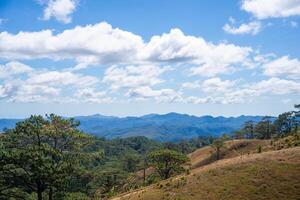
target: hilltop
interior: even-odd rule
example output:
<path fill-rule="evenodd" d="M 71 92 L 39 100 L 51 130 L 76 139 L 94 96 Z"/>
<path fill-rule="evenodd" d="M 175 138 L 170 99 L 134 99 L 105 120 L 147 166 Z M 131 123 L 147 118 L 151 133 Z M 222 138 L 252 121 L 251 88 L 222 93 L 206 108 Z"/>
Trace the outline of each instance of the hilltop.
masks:
<path fill-rule="evenodd" d="M 277 146 L 269 141 L 259 140 L 234 140 L 226 143 L 226 147 L 222 152 L 222 160 L 216 161 L 211 159 L 213 149 L 210 147 L 205 147 L 197 150 L 189 155 L 191 160 L 192 168 L 189 174 L 183 174 L 144 188 L 113 198 L 115 200 L 144 200 L 179 199 L 183 200 L 220 199 L 224 200 L 231 199 L 299 199 L 300 195 L 300 147 L 295 147 L 287 149 L 276 150 Z M 259 145 L 262 149 L 263 153 L 258 153 Z M 210 162 L 204 162 L 205 160 Z"/>

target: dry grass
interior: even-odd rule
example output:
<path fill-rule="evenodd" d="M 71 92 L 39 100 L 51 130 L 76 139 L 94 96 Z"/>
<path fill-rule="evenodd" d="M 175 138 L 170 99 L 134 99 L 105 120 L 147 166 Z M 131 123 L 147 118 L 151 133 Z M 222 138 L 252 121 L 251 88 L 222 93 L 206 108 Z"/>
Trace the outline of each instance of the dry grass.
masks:
<path fill-rule="evenodd" d="M 200 200 L 204 199 L 215 200 L 220 199 L 224 200 L 245 199 L 253 200 L 260 199 L 278 199 L 293 200 L 300 199 L 300 147 L 253 154 L 245 153 L 249 150 L 255 150 L 254 146 L 250 148 L 248 145 L 248 150 L 239 152 L 245 152 L 234 158 L 226 158 L 205 166 L 192 170 L 190 175 L 184 175 L 178 176 L 148 187 L 114 198 L 114 200 L 161 200 L 165 199 L 180 200 Z M 204 156 L 209 150 L 202 149 L 191 155 L 192 162 L 198 159 L 199 156 Z M 234 141 L 232 146 L 238 143 Z M 230 153 L 227 155 L 230 157 Z"/>
<path fill-rule="evenodd" d="M 222 159 L 231 158 L 242 155 L 257 153 L 259 145 L 267 149 L 271 143 L 270 140 L 231 140 L 226 142 L 224 148 L 221 149 L 221 157 Z M 193 169 L 196 168 L 209 164 L 216 161 L 215 151 L 212 147 L 208 146 L 207 147 L 201 148 L 197 150 L 190 154 L 189 155 Z"/>

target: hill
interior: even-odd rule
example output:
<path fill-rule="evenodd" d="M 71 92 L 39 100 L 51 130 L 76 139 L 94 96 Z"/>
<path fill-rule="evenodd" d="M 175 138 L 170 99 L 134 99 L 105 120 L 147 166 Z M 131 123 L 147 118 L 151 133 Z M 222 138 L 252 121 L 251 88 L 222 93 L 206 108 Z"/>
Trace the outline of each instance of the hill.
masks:
<path fill-rule="evenodd" d="M 110 139 L 119 137 L 122 138 L 136 136 L 145 136 L 151 139 L 162 141 L 177 141 L 183 139 L 188 139 L 200 136 L 218 136 L 224 133 L 228 133 L 240 129 L 244 122 L 251 120 L 256 122 L 260 121 L 262 117 L 258 116 L 221 117 L 203 116 L 199 117 L 190 115 L 174 113 L 169 113 L 163 115 L 153 114 L 137 117 L 126 117 L 122 118 L 110 116 L 97 115 L 87 116 L 79 116 L 74 118 L 81 122 L 80 129 L 85 132 Z M 12 128 L 17 120 L 13 119 L 13 120 L 6 119 L 4 120 L 0 120 L 0 131 L 4 128 Z"/>
<path fill-rule="evenodd" d="M 234 141 L 226 144 L 227 148 L 232 150 L 223 151 L 223 159 L 218 161 L 214 161 L 210 164 L 197 166 L 200 160 L 211 155 L 209 147 L 198 150 L 189 155 L 190 156 L 193 168 L 189 175 L 180 175 L 136 191 L 113 198 L 115 200 L 159 200 L 163 199 L 192 200 L 210 199 L 211 200 L 220 199 L 224 200 L 229 199 L 289 199 L 294 200 L 300 198 L 300 147 L 278 150 L 272 150 L 273 146 L 269 145 L 271 141 L 250 141 L 246 146 L 244 141 Z M 259 153 L 255 153 L 257 150 L 257 145 L 262 146 L 265 152 Z"/>

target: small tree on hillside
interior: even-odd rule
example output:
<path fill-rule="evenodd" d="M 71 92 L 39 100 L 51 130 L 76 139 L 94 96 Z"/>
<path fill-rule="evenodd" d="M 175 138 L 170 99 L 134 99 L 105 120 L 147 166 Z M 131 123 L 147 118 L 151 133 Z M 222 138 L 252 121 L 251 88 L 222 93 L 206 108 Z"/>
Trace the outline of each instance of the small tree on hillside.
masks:
<path fill-rule="evenodd" d="M 149 154 L 149 158 L 150 162 L 156 170 L 162 179 L 168 179 L 171 175 L 175 173 L 182 172 L 184 169 L 182 165 L 187 163 L 190 159 L 185 155 L 175 151 L 169 150 L 165 149 L 167 150 L 158 150 L 153 152 Z"/>
<path fill-rule="evenodd" d="M 214 148 L 216 152 L 216 157 L 218 161 L 220 158 L 220 152 L 222 147 L 224 147 L 224 140 L 220 138 L 221 139 L 218 139 L 214 140 L 211 146 Z"/>

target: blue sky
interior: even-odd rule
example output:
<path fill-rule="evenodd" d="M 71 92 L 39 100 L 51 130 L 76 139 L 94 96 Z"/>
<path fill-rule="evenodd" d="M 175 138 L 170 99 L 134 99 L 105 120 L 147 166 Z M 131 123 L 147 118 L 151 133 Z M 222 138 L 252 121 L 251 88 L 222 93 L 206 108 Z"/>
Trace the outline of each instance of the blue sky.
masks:
<path fill-rule="evenodd" d="M 112 0 L 95 1 L 89 0 L 0 0 L 0 117 L 24 117 L 34 114 L 56 113 L 64 116 L 85 115 L 98 113 L 117 116 L 140 115 L 151 113 L 177 112 L 198 115 L 231 116 L 244 115 L 276 115 L 292 108 L 294 103 L 299 103 L 300 91 L 300 0 L 272 0 L 206 1 L 160 0 L 156 1 L 126 0 L 122 1 Z"/>

